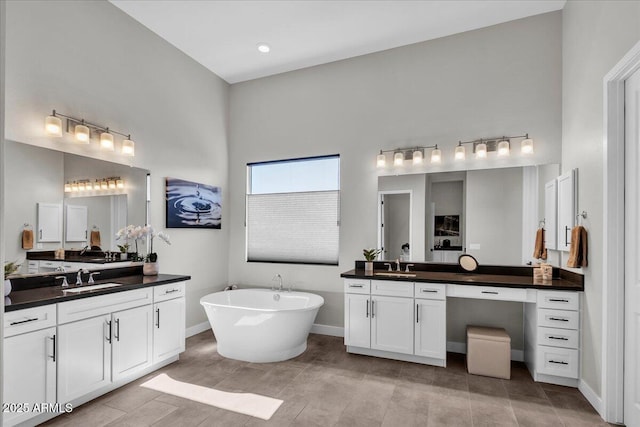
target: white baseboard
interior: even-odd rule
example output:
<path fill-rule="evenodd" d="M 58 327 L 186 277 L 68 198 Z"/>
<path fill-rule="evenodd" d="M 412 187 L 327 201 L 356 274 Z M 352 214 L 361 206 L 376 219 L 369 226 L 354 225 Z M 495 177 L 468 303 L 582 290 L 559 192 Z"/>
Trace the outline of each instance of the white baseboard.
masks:
<path fill-rule="evenodd" d="M 584 396 L 594 408 L 603 419 L 603 402 L 600 396 L 598 396 L 588 384 L 584 380 L 580 379 L 578 389 Z"/>
<path fill-rule="evenodd" d="M 467 345 L 463 342 L 456 342 L 448 341 L 447 344 L 447 351 L 454 353 L 466 354 L 467 353 L 466 349 Z M 517 349 L 511 349 L 511 360 L 522 362 L 524 362 L 524 351 Z"/>
<path fill-rule="evenodd" d="M 195 335 L 205 331 L 209 329 L 211 329 L 211 327 L 208 321 L 197 324 L 186 329 L 185 335 L 188 338 Z"/>
<path fill-rule="evenodd" d="M 318 324 L 313 324 L 310 332 L 312 333 L 324 335 L 340 337 L 344 337 L 344 328 L 342 327 Z"/>

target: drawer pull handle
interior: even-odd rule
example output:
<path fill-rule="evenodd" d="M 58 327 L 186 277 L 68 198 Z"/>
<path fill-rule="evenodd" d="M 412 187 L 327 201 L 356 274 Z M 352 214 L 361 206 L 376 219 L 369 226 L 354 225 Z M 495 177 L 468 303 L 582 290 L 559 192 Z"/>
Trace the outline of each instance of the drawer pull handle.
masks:
<path fill-rule="evenodd" d="M 439 290 L 429 289 L 422 289 L 421 292 L 426 293 L 437 293 L 438 291 Z"/>
<path fill-rule="evenodd" d="M 568 341 L 569 339 L 565 337 L 550 336 L 547 338 L 555 340 L 559 340 Z"/>
<path fill-rule="evenodd" d="M 50 337 L 48 338 L 52 340 L 53 348 L 53 352 L 52 356 L 48 356 L 51 357 L 53 362 L 56 362 L 56 336 L 54 333 L 53 337 Z"/>
<path fill-rule="evenodd" d="M 171 290 L 167 290 L 166 289 L 165 294 L 175 293 L 173 292 L 178 292 L 181 290 L 179 289 L 172 289 Z"/>
<path fill-rule="evenodd" d="M 112 342 L 112 322 L 110 321 L 106 321 L 106 322 L 108 329 L 108 333 L 109 333 L 107 338 L 107 342 L 111 344 Z"/>
<path fill-rule="evenodd" d="M 369 316 L 369 301 L 367 298 L 366 303 L 366 318 L 370 317 Z"/>
<path fill-rule="evenodd" d="M 371 318 L 374 318 L 375 317 L 374 312 L 374 305 L 375 301 L 373 299 L 371 302 Z"/>
<path fill-rule="evenodd" d="M 496 294 L 496 295 L 500 293 L 496 291 L 481 291 L 482 294 Z"/>
<path fill-rule="evenodd" d="M 563 365 L 567 365 L 570 363 L 562 361 L 549 360 L 549 363 L 559 364 Z"/>
<path fill-rule="evenodd" d="M 419 304 L 416 304 L 416 323 L 419 323 Z"/>
<path fill-rule="evenodd" d="M 10 326 L 22 324 L 30 322 L 39 320 L 39 318 L 35 317 L 37 318 L 31 318 L 24 320 L 12 322 L 11 321 Z"/>
<path fill-rule="evenodd" d="M 562 299 L 552 298 L 548 300 L 551 302 L 560 302 L 567 303 L 570 301 L 567 299 Z"/>
<path fill-rule="evenodd" d="M 350 288 L 363 288 L 363 285 L 349 285 Z"/>
<path fill-rule="evenodd" d="M 157 308 L 156 310 L 157 316 L 157 321 L 156 326 L 159 330 L 160 326 L 160 308 Z"/>
<path fill-rule="evenodd" d="M 568 322 L 569 320 L 570 319 L 563 318 L 553 317 L 549 317 L 549 320 L 556 321 Z"/>
<path fill-rule="evenodd" d="M 116 326 L 116 330 L 115 337 L 118 342 L 120 341 L 120 332 L 119 323 L 120 319 L 116 318 L 115 321 Z"/>

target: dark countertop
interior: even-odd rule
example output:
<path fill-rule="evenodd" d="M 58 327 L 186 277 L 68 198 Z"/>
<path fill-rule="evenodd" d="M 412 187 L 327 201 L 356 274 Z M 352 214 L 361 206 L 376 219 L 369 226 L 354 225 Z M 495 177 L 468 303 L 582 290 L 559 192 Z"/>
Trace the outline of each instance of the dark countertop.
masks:
<path fill-rule="evenodd" d="M 442 247 L 435 247 L 431 250 L 436 251 L 462 251 L 462 246 L 452 246 L 446 247 L 440 246 Z"/>
<path fill-rule="evenodd" d="M 145 276 L 141 274 L 134 274 L 132 275 L 116 277 L 95 281 L 96 285 L 103 283 L 121 283 L 122 286 L 113 287 L 75 293 L 65 293 L 61 286 L 46 286 L 14 291 L 7 297 L 5 297 L 5 312 L 46 305 L 78 299 L 97 296 L 154 286 L 191 280 L 191 276 L 179 275 L 160 274 L 156 276 Z M 69 288 L 75 288 L 71 281 Z"/>
<path fill-rule="evenodd" d="M 102 256 L 103 257 L 93 256 L 65 255 L 65 258 L 62 259 L 56 258 L 52 255 L 32 255 L 26 258 L 28 259 L 26 260 L 37 261 L 76 262 L 80 263 L 103 264 L 107 264 L 119 262 L 132 262 L 132 259 L 120 260 L 121 259 L 113 260 L 108 260 Z"/>
<path fill-rule="evenodd" d="M 384 280 L 414 282 L 445 283 L 467 285 L 478 285 L 496 287 L 523 288 L 553 290 L 584 291 L 584 282 L 569 280 L 565 278 L 555 277 L 551 280 L 545 281 L 534 281 L 533 276 L 523 275 L 501 274 L 485 274 L 469 273 L 450 271 L 411 271 L 417 275 L 416 277 L 408 277 L 378 276 L 374 274 L 365 274 L 364 269 L 354 269 L 341 274 L 342 278 L 351 278 Z M 379 270 L 380 273 L 386 270 Z"/>

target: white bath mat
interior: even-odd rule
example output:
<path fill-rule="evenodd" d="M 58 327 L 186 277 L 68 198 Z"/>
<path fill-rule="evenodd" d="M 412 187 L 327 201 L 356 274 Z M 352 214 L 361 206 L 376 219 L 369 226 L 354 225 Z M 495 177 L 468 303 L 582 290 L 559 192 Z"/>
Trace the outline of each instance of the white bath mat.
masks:
<path fill-rule="evenodd" d="M 206 387 L 178 381 L 173 379 L 166 374 L 160 374 L 140 386 L 190 400 L 247 415 L 265 420 L 269 420 L 284 401 L 281 400 L 251 393 L 238 393 L 226 392 Z"/>

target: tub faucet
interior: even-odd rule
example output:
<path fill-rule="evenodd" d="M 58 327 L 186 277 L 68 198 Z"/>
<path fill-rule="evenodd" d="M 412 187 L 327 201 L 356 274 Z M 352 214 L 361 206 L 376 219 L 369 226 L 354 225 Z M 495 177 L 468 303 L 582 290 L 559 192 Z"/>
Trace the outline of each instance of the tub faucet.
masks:
<path fill-rule="evenodd" d="M 276 274 L 272 280 L 273 281 L 274 281 L 278 280 L 279 284 L 277 290 L 281 292 L 283 289 L 283 280 L 281 275 L 280 274 Z M 272 287 L 272 290 L 276 291 L 275 287 L 276 286 Z"/>

